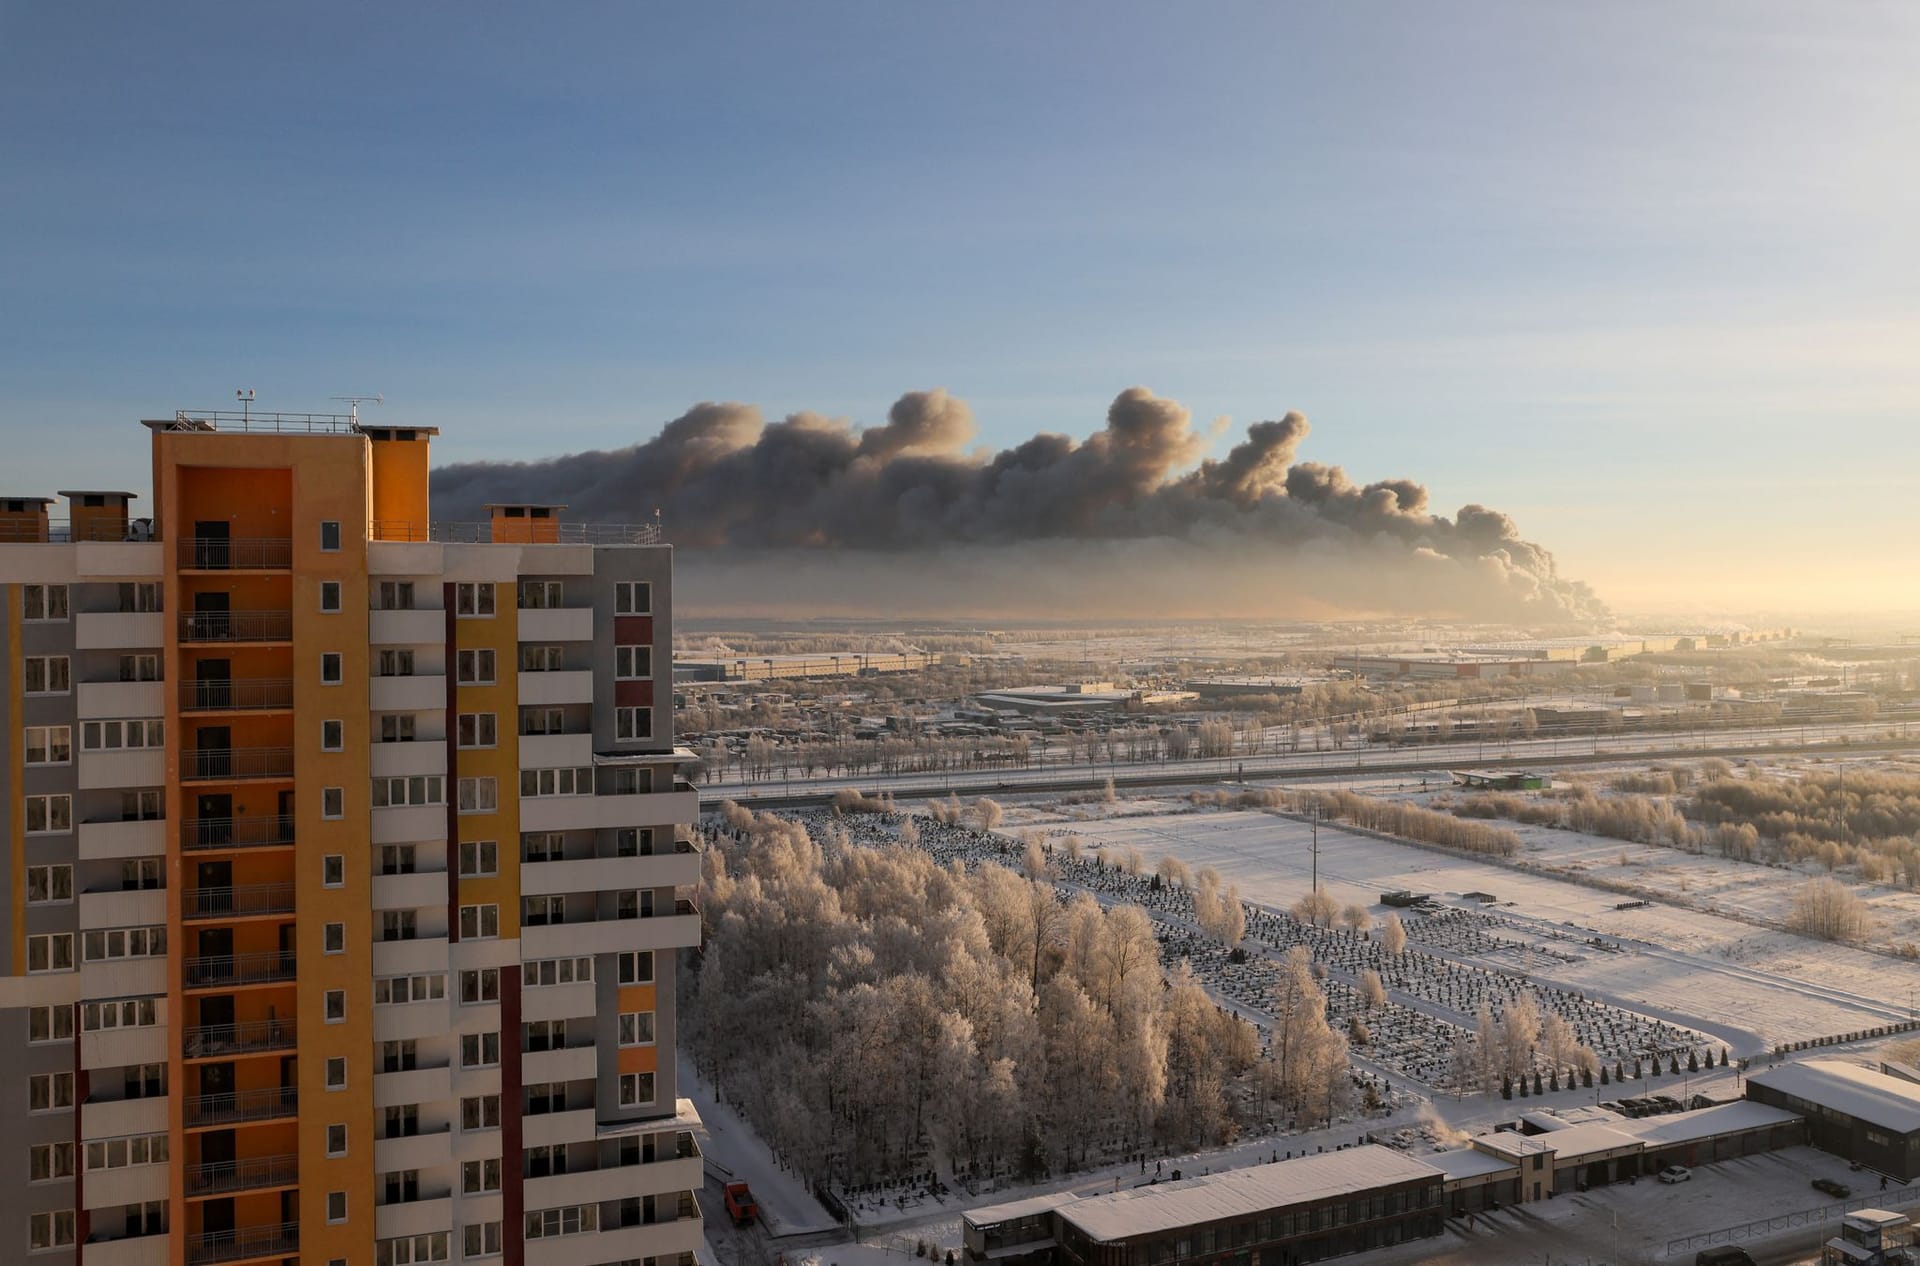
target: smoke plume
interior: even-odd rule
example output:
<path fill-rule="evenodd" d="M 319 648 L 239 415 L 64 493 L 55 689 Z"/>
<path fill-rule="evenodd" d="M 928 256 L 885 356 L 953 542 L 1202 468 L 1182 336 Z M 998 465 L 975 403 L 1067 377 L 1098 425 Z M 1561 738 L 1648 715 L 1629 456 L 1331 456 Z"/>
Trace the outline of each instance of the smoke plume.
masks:
<path fill-rule="evenodd" d="M 1557 622 L 1603 620 L 1606 611 L 1584 584 L 1559 577 L 1551 554 L 1521 537 L 1508 515 L 1472 504 L 1450 517 L 1431 512 L 1426 487 L 1405 478 L 1356 485 L 1340 467 L 1296 459 L 1310 426 L 1300 413 L 1251 424 L 1223 458 L 1203 459 L 1208 442 L 1182 405 L 1135 386 L 1114 399 L 1103 427 L 1082 441 L 1044 432 L 999 453 L 970 449 L 976 430 L 967 404 L 942 390 L 908 393 L 893 405 L 884 425 L 862 428 L 807 412 L 768 425 L 752 405 L 703 402 L 666 425 L 658 436 L 622 449 L 571 454 L 533 462 L 455 464 L 434 472 L 436 515 L 478 517 L 487 501 L 565 502 L 568 520 L 637 521 L 661 511 L 670 541 L 693 554 L 682 580 L 683 602 L 722 577 L 757 592 L 734 595 L 733 608 L 848 610 L 847 598 L 931 614 L 947 592 L 949 613 L 1009 614 L 1097 614 L 1117 598 L 1135 615 L 1312 615 L 1396 611 Z"/>

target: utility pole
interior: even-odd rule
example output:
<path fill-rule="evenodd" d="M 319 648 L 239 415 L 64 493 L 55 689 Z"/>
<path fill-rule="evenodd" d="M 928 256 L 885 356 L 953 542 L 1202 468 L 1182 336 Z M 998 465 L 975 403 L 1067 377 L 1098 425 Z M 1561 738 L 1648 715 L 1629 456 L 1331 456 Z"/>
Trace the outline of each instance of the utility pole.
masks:
<path fill-rule="evenodd" d="M 1317 894 L 1318 890 L 1317 869 L 1318 855 L 1317 832 L 1317 825 L 1319 814 L 1319 807 L 1315 805 L 1312 812 L 1312 892 Z"/>

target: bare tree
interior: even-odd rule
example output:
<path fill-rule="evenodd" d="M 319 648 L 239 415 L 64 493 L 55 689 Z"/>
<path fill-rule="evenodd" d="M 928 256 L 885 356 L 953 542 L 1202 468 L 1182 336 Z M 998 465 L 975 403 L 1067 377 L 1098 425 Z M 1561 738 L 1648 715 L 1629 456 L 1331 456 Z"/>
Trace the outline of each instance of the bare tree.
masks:
<path fill-rule="evenodd" d="M 1407 940 L 1407 935 L 1404 924 L 1398 912 L 1388 912 L 1383 923 L 1380 939 L 1381 947 L 1386 954 L 1397 957 L 1405 951 Z"/>

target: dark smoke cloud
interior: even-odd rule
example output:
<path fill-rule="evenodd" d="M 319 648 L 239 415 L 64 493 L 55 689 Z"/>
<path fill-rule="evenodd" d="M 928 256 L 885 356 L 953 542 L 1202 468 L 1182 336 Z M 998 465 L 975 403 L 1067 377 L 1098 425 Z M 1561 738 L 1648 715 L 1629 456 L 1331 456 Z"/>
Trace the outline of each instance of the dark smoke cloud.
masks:
<path fill-rule="evenodd" d="M 1405 478 L 1356 485 L 1340 467 L 1296 459 L 1310 426 L 1299 413 L 1252 424 L 1222 459 L 1201 460 L 1207 441 L 1182 405 L 1135 386 L 1113 400 L 1104 427 L 1083 441 L 1045 432 L 1001 452 L 969 451 L 976 432 L 967 404 L 939 390 L 906 394 L 891 407 L 886 424 L 863 429 L 807 412 L 768 425 L 752 405 L 702 403 L 668 424 L 656 437 L 620 450 L 577 453 L 534 462 L 454 464 L 434 472 L 436 514 L 475 518 L 486 501 L 564 501 L 569 519 L 633 521 L 661 512 L 674 545 L 762 571 L 767 551 L 802 551 L 802 569 L 817 582 L 827 548 L 851 557 L 958 561 L 970 576 L 994 559 L 1015 570 L 1042 544 L 1050 564 L 1073 555 L 1073 545 L 1128 572 L 1136 602 L 1150 595 L 1152 573 L 1126 568 L 1119 542 L 1170 544 L 1190 564 L 1229 562 L 1219 587 L 1225 597 L 1234 574 L 1327 591 L 1250 596 L 1262 610 L 1335 604 L 1346 610 L 1422 610 L 1433 613 L 1587 621 L 1605 618 L 1605 610 L 1584 584 L 1559 578 L 1551 554 L 1521 537 L 1508 515 L 1472 504 L 1450 517 L 1431 513 L 1427 489 Z"/>

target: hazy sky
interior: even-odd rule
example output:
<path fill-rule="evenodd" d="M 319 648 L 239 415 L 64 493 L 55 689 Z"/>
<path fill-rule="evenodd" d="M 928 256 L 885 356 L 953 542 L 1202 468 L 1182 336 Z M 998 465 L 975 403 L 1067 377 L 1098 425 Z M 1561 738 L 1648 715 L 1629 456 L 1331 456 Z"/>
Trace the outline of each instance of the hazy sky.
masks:
<path fill-rule="evenodd" d="M 1359 480 L 1406 474 L 1432 485 L 1438 507 L 1496 505 L 1618 605 L 1920 605 L 1920 5 L 1897 3 L 942 5 L 33 4 L 0 0 L 0 398 L 10 493 L 146 482 L 138 417 L 231 404 L 234 387 L 257 388 L 260 408 L 311 409 L 347 391 L 387 393 L 382 420 L 442 425 L 441 458 L 513 457 L 631 442 L 703 398 L 879 419 L 900 391 L 942 385 L 971 402 L 986 442 L 1096 429 L 1114 393 L 1133 383 L 1242 423 L 1300 408 L 1316 425 L 1304 457 L 1344 463 Z"/>

